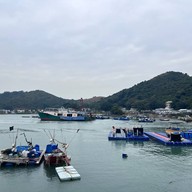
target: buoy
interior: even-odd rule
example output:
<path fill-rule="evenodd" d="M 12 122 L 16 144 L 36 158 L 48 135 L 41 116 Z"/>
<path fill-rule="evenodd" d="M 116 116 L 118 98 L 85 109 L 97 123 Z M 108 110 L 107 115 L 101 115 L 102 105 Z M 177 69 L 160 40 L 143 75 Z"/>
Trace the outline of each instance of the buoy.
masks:
<path fill-rule="evenodd" d="M 129 156 L 125 153 L 123 153 L 122 156 L 122 158 L 127 158 Z"/>

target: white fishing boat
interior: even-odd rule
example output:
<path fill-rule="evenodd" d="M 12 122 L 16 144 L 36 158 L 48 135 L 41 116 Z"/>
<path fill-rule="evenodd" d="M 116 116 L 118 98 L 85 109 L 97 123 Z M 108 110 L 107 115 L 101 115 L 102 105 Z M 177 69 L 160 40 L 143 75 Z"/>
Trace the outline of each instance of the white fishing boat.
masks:
<path fill-rule="evenodd" d="M 59 108 L 48 108 L 43 111 L 38 112 L 38 114 L 41 120 L 44 121 L 86 121 L 93 120 L 96 118 L 92 116 L 92 114 L 82 111 L 76 111 L 71 109 Z"/>

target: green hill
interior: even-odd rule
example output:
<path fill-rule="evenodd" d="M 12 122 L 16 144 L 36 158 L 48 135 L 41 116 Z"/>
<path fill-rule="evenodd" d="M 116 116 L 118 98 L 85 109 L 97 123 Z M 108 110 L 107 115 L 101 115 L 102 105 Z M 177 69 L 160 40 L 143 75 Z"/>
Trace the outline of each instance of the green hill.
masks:
<path fill-rule="evenodd" d="M 47 93 L 43 91 L 37 90 L 35 91 L 25 92 L 21 91 L 9 92 L 5 92 L 1 94 L 0 95 L 0 109 L 7 109 L 11 110 L 16 109 L 43 109 L 49 107 L 59 107 L 63 106 L 68 107 L 77 107 L 77 102 L 70 100 L 60 98 L 48 93 Z"/>
<path fill-rule="evenodd" d="M 0 109 L 43 109 L 49 107 L 59 107 L 63 106 L 67 108 L 69 107 L 73 108 L 78 109 L 82 107 L 88 107 L 108 111 L 116 111 L 122 107 L 129 109 L 132 108 L 136 108 L 140 110 L 149 110 L 157 108 L 165 107 L 165 101 L 172 101 L 172 107 L 175 109 L 180 109 L 184 108 L 191 109 L 192 107 L 192 79 L 189 75 L 178 72 L 167 72 L 157 76 L 148 81 L 144 81 L 128 89 L 125 89 L 108 97 L 94 97 L 90 99 L 87 99 L 82 102 L 81 100 L 70 100 L 61 98 L 45 92 L 39 90 L 27 92 L 20 91 L 10 92 L 5 92 L 0 95 Z"/>
<path fill-rule="evenodd" d="M 124 107 L 128 109 L 132 108 L 136 108 L 141 110 L 146 110 L 158 108 L 165 107 L 165 101 L 172 101 L 172 107 L 175 109 L 188 108 L 192 108 L 192 77 L 182 73 L 178 72 L 166 72 L 166 73 L 159 75 L 148 81 L 144 81 L 134 86 L 129 89 L 125 89 L 113 95 L 106 98 L 99 102 L 99 107 L 103 110 L 107 110 L 111 111 L 115 107 Z"/>

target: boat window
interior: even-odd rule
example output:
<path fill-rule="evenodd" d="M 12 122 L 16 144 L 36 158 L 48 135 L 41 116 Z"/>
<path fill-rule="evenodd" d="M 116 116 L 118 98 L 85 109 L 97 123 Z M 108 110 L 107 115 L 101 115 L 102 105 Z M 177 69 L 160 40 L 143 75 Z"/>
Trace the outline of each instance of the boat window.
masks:
<path fill-rule="evenodd" d="M 68 117 L 72 117 L 72 114 L 67 114 Z"/>

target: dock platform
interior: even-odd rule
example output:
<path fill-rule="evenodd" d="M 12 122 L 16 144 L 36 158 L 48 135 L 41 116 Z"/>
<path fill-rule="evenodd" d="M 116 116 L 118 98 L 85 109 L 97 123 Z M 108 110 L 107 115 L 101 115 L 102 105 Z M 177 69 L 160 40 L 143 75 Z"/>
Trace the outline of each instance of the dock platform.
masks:
<path fill-rule="evenodd" d="M 130 134 L 126 135 L 123 133 L 119 133 L 114 135 L 112 131 L 111 131 L 108 136 L 108 140 L 120 140 L 131 141 L 135 140 L 133 141 L 148 141 L 149 139 L 150 138 L 146 135 L 145 134 L 137 136 L 138 135 L 132 135 L 134 134 L 128 135 Z"/>
<path fill-rule="evenodd" d="M 151 138 L 165 145 L 172 146 L 192 146 L 192 141 L 188 140 L 189 139 L 182 138 L 182 141 L 175 141 L 177 142 L 170 141 L 170 138 L 165 135 L 167 134 L 163 133 L 147 132 L 145 132 L 146 135 Z"/>

